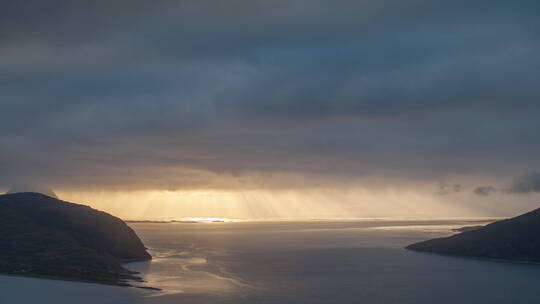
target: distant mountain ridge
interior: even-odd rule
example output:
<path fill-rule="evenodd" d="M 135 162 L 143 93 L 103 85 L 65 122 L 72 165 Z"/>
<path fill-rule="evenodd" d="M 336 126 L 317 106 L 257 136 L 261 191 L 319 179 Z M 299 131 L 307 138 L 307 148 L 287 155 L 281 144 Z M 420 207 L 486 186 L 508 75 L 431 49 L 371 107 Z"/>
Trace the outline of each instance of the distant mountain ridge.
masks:
<path fill-rule="evenodd" d="M 87 206 L 66 202 L 38 193 L 17 193 L 0 195 L 0 273 L 21 275 L 42 276 L 61 279 L 76 280 L 119 285 L 127 285 L 126 280 L 138 278 L 121 266 L 123 262 L 152 259 L 143 244 L 134 231 L 120 219 Z"/>
<path fill-rule="evenodd" d="M 464 232 L 448 237 L 429 240 L 413 244 L 406 247 L 407 249 L 415 251 L 470 257 L 494 259 L 522 262 L 529 262 L 540 263 L 540 208 L 524 214 L 510 219 L 498 221 L 476 229 Z"/>

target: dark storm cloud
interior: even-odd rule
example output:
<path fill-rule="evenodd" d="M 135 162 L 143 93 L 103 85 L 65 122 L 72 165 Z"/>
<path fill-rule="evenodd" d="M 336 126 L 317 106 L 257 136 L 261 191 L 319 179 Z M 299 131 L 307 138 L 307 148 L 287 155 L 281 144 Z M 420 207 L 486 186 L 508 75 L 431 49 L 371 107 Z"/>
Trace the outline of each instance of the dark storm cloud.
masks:
<path fill-rule="evenodd" d="M 359 176 L 405 177 L 431 180 L 459 174 L 496 174 L 502 177 L 514 176 L 538 163 L 540 116 L 538 80 L 540 76 L 540 4 L 536 1 L 347 1 L 239 1 L 4 1 L 0 15 L 0 185 L 13 184 L 13 179 L 37 179 L 61 186 L 102 185 L 147 185 L 170 188 L 220 185 L 227 175 L 241 181 L 244 176 L 270 176 L 274 173 L 301 174 L 349 181 Z"/>

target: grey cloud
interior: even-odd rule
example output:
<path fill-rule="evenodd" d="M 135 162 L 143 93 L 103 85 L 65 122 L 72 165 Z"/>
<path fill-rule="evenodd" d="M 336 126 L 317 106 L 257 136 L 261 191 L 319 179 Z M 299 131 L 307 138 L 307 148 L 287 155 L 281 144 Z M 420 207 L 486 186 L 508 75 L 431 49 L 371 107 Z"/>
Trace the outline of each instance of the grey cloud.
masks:
<path fill-rule="evenodd" d="M 540 172 L 535 172 L 516 178 L 511 186 L 507 191 L 510 193 L 524 194 L 531 193 L 540 192 Z"/>
<path fill-rule="evenodd" d="M 482 186 L 480 187 L 475 188 L 474 193 L 478 195 L 485 196 L 487 196 L 495 192 L 501 191 L 500 190 L 494 187 L 490 186 Z"/>
<path fill-rule="evenodd" d="M 477 187 L 473 192 L 478 195 L 486 196 L 493 193 L 516 194 L 527 194 L 540 192 L 540 173 L 536 172 L 531 173 L 527 174 L 514 178 L 513 182 L 507 187 L 502 188 L 498 188 L 491 186 L 485 186 Z"/>
<path fill-rule="evenodd" d="M 464 187 L 460 184 L 450 184 L 443 183 L 439 184 L 439 189 L 437 193 L 437 194 L 442 195 L 446 195 L 460 192 L 463 188 Z"/>

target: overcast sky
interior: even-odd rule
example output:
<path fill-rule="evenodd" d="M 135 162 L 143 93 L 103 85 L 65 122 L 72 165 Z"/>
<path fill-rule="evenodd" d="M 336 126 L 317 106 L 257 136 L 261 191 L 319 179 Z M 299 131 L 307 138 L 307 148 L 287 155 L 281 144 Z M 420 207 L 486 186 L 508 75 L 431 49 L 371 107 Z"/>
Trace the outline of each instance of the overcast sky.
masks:
<path fill-rule="evenodd" d="M 148 189 L 289 189 L 347 187 L 412 187 L 418 184 L 434 186 L 430 191 L 441 196 L 463 191 L 479 198 L 540 192 L 540 1 L 333 0 L 244 0 L 110 1 L 10 0 L 0 3 L 0 188 L 23 183 L 46 184 L 54 188 L 139 190 Z"/>

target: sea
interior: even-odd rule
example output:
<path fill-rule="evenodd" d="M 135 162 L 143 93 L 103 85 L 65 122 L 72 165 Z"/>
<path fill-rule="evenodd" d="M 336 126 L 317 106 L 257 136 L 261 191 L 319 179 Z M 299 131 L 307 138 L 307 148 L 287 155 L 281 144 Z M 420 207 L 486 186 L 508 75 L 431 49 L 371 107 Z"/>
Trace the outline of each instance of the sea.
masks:
<path fill-rule="evenodd" d="M 230 303 L 238 304 L 363 303 L 367 304 L 392 303 L 406 304 L 505 303 L 536 303 L 540 294 L 540 265 L 533 265 L 446 256 L 408 251 L 404 246 L 421 240 L 452 235 L 456 228 L 486 224 L 486 220 L 384 220 L 351 219 L 347 220 L 271 221 L 201 221 L 158 223 L 146 222 L 129 224 L 141 238 L 153 256 L 153 261 L 126 264 L 127 268 L 140 272 L 145 282 L 138 287 L 153 287 L 161 290 L 109 286 L 94 284 L 9 276 L 0 276 L 0 304 L 44 303 L 65 304 L 107 303 L 122 304 L 154 303 L 159 304 L 185 303 L 194 304 Z"/>

